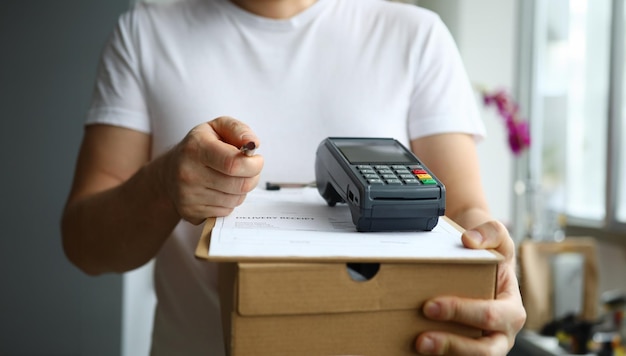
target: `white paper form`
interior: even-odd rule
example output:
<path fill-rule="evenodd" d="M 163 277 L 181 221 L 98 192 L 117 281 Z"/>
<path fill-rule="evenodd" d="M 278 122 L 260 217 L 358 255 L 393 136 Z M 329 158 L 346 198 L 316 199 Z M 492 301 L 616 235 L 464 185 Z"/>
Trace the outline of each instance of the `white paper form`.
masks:
<path fill-rule="evenodd" d="M 243 204 L 235 209 L 231 215 L 222 218 L 218 218 L 212 232 L 208 258 L 213 259 L 255 258 L 280 260 L 293 258 L 334 260 L 373 260 L 456 259 L 497 260 L 497 255 L 485 250 L 474 250 L 463 248 L 461 241 L 461 233 L 453 227 L 444 219 L 440 219 L 436 227 L 431 232 L 357 232 L 351 218 L 348 206 L 342 203 L 330 208 L 314 187 L 299 189 L 282 189 L 278 191 L 269 191 L 258 189 L 250 193 Z"/>

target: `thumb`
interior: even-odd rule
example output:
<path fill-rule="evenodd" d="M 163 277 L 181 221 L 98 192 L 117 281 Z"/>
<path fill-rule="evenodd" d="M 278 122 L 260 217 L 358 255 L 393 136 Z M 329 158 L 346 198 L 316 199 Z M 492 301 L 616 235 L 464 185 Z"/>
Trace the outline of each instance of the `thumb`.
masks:
<path fill-rule="evenodd" d="M 509 234 L 507 229 L 500 221 L 492 220 L 464 232 L 462 236 L 462 240 L 465 247 L 477 249 L 493 249 L 507 258 L 512 258 L 515 253 L 514 243 Z"/>
<path fill-rule="evenodd" d="M 246 145 L 248 149 L 252 149 L 259 148 L 260 142 L 254 131 L 249 126 L 238 120 L 227 116 L 222 116 L 213 120 L 208 123 L 219 137 L 223 141 L 237 147 L 238 148 Z"/>

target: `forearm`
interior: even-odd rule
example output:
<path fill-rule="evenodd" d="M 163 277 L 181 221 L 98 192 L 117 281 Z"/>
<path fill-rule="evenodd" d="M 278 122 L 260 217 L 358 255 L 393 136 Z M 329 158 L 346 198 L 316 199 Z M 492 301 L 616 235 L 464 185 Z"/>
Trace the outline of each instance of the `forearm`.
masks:
<path fill-rule="evenodd" d="M 158 172 L 163 161 L 162 157 L 143 167 L 129 179 L 121 184 L 107 190 L 70 201 L 66 207 L 62 221 L 63 244 L 66 255 L 77 266 L 90 275 L 108 272 L 123 272 L 139 267 L 154 257 L 180 219 L 179 215 L 158 180 Z"/>

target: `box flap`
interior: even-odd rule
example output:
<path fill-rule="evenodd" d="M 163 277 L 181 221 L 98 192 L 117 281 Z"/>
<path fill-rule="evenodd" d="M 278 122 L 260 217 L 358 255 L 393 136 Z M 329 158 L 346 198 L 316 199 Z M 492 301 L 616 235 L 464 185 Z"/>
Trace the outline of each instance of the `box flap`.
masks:
<path fill-rule="evenodd" d="M 489 299 L 494 298 L 497 265 L 495 261 L 486 263 L 452 264 L 439 263 L 423 264 L 381 264 L 377 274 L 369 280 L 360 282 L 351 279 L 345 263 L 239 263 L 236 287 L 237 312 L 241 315 L 278 315 L 351 312 L 389 310 L 417 310 L 428 299 L 438 295 L 453 294 L 462 297 Z M 454 275 L 454 283 L 441 283 L 442 280 L 448 280 Z"/>

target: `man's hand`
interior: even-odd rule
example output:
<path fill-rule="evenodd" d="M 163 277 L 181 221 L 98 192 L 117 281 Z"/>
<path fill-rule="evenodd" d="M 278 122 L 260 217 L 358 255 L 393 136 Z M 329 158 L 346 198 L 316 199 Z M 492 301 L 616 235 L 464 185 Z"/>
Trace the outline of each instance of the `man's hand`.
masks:
<path fill-rule="evenodd" d="M 165 166 L 160 175 L 160 180 L 180 217 L 194 224 L 200 224 L 208 217 L 228 215 L 237 206 L 243 202 L 247 193 L 254 189 L 258 182 L 264 159 L 260 155 L 249 156 L 240 152 L 240 147 L 250 142 L 254 142 L 255 146 L 259 147 L 259 140 L 250 128 L 241 122 L 229 117 L 221 117 L 194 127 L 180 143 L 167 153 Z"/>
<path fill-rule="evenodd" d="M 500 222 L 491 221 L 465 232 L 462 237 L 463 243 L 467 248 L 478 249 L 493 249 L 503 255 L 504 259 L 498 267 L 496 299 L 492 300 L 476 300 L 453 297 L 437 297 L 425 303 L 423 311 L 427 317 L 434 320 L 454 322 L 472 326 L 483 330 L 483 336 L 477 339 L 469 338 L 442 332 L 427 332 L 420 334 L 416 341 L 416 348 L 419 353 L 426 355 L 506 355 L 514 343 L 516 334 L 521 330 L 526 319 L 526 313 L 523 307 L 516 276 L 515 246 L 506 229 Z"/>

